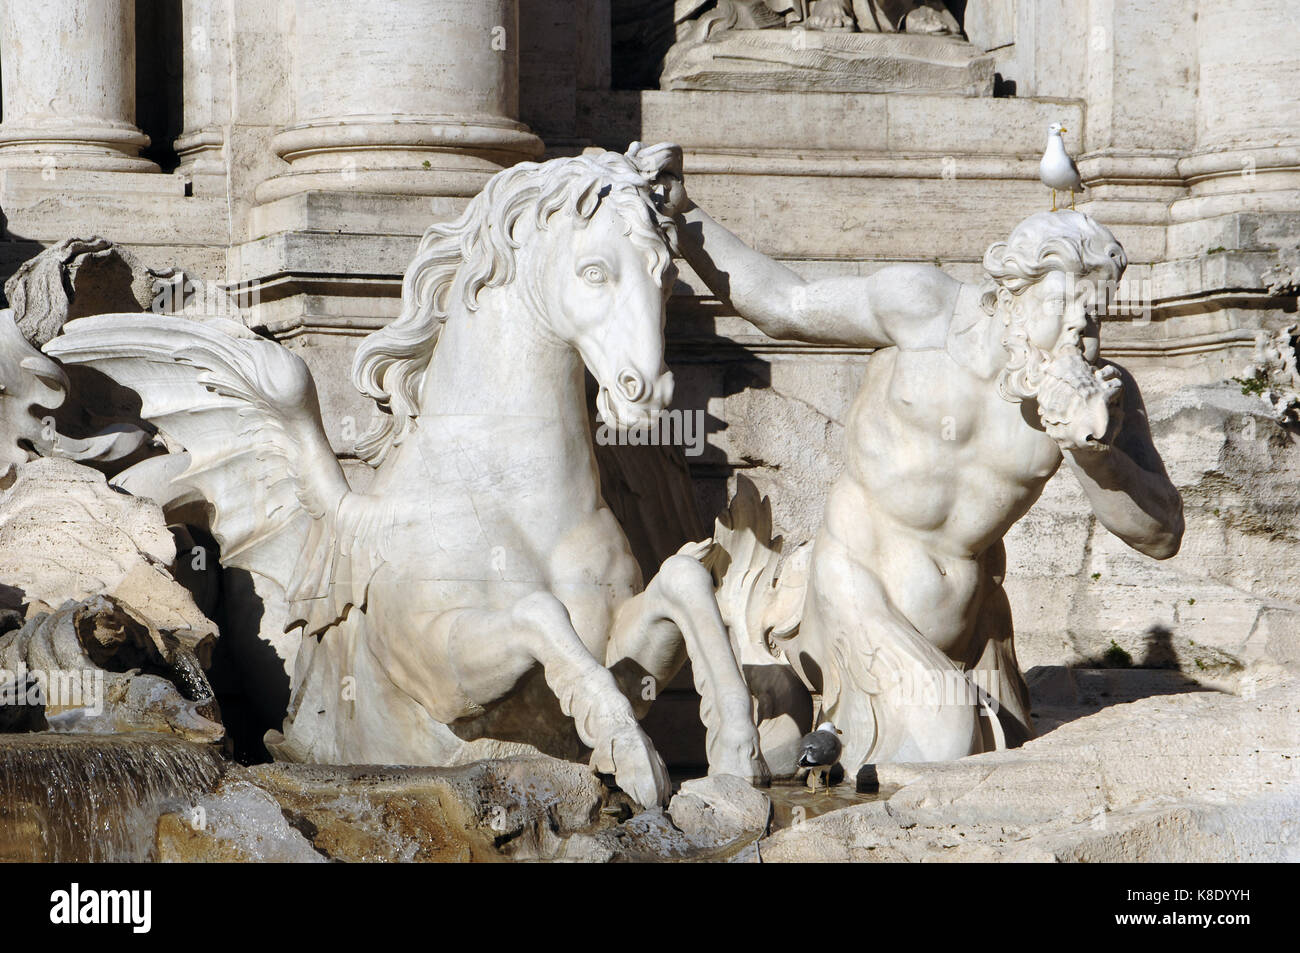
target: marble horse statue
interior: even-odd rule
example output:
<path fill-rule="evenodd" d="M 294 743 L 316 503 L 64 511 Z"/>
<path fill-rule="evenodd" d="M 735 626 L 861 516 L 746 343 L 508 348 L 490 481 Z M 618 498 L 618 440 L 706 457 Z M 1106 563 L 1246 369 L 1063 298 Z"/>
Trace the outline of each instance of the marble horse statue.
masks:
<path fill-rule="evenodd" d="M 524 742 L 553 753 L 589 747 L 592 769 L 609 774 L 643 806 L 664 802 L 671 791 L 667 771 L 637 720 L 689 655 L 701 703 L 710 770 L 762 781 L 766 774 L 747 690 L 716 603 L 710 574 L 691 554 L 674 555 L 645 586 L 625 536 L 601 495 L 586 404 L 584 366 L 598 382 L 597 412 L 609 426 L 646 426 L 671 401 L 672 377 L 664 365 L 664 310 L 673 279 L 671 222 L 656 207 L 655 169 L 636 144 L 628 151 L 521 164 L 495 175 L 456 222 L 429 227 L 403 280 L 401 316 L 360 343 L 352 383 L 376 405 L 378 424 L 356 448 L 376 472 L 365 493 L 353 491 L 326 437 L 313 378 L 300 357 L 230 321 L 106 314 L 71 322 L 46 350 L 64 362 L 91 365 L 139 394 L 146 418 L 189 455 L 174 485 L 209 502 L 223 563 L 263 574 L 283 586 L 302 637 L 283 736 L 268 739 L 278 758 L 321 763 L 449 764 L 465 759 L 465 745 L 482 740 Z"/>

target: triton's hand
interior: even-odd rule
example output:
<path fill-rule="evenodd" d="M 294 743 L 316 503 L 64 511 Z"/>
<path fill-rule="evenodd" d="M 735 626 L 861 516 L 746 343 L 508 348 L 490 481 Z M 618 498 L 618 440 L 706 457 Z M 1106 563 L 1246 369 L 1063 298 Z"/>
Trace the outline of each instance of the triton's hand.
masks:
<path fill-rule="evenodd" d="M 1103 441 L 1112 431 L 1112 403 L 1116 398 L 1122 385 L 1116 372 L 1109 368 L 1095 369 L 1076 357 L 1061 355 L 1047 369 L 1037 395 L 1039 416 L 1046 433 L 1065 450 L 1102 450 L 1107 447 Z"/>
<path fill-rule="evenodd" d="M 1097 377 L 1106 392 L 1110 419 L 1108 430 L 1103 438 L 1103 442 L 1108 445 L 1114 442 L 1123 426 L 1124 416 L 1123 385 L 1119 371 L 1114 365 L 1105 365 L 1099 370 Z"/>
<path fill-rule="evenodd" d="M 652 179 L 658 203 L 663 214 L 670 217 L 675 217 L 688 208 L 690 203 L 687 197 L 683 179 L 683 160 L 681 147 L 672 143 L 662 143 L 644 148 L 638 143 L 633 143 L 627 154 L 643 173 Z"/>

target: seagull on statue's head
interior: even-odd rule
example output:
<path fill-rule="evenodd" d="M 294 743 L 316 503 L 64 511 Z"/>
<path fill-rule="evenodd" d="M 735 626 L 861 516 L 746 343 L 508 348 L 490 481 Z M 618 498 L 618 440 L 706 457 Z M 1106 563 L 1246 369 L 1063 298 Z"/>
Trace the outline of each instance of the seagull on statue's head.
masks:
<path fill-rule="evenodd" d="M 1056 211 L 1056 192 L 1062 190 L 1070 190 L 1070 207 L 1074 210 L 1074 192 L 1085 191 L 1077 165 L 1065 149 L 1061 134 L 1068 131 L 1061 122 L 1051 123 L 1046 149 L 1040 163 L 1040 180 L 1052 190 L 1052 211 Z"/>
<path fill-rule="evenodd" d="M 797 767 L 809 769 L 808 778 L 808 786 L 815 791 L 819 782 L 828 788 L 826 777 L 831 767 L 838 763 L 842 750 L 842 743 L 839 737 L 841 733 L 830 721 L 820 723 L 815 731 L 804 736 L 800 742 Z"/>

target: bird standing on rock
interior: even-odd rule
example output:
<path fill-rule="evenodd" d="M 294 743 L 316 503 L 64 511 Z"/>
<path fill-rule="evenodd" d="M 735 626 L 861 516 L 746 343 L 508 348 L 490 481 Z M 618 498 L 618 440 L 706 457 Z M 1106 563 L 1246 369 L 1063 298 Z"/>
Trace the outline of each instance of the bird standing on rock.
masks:
<path fill-rule="evenodd" d="M 1061 134 L 1068 131 L 1060 122 L 1051 124 L 1046 149 L 1040 163 L 1040 180 L 1052 190 L 1052 212 L 1057 211 L 1056 192 L 1062 190 L 1070 190 L 1070 209 L 1074 209 L 1074 192 L 1085 191 L 1077 165 L 1065 149 Z"/>
<path fill-rule="evenodd" d="M 830 721 L 820 723 L 815 731 L 804 736 L 800 743 L 797 767 L 810 769 L 806 780 L 810 789 L 816 791 L 819 785 L 828 788 L 826 777 L 831 768 L 839 761 L 843 746 L 839 737 L 841 733 Z"/>

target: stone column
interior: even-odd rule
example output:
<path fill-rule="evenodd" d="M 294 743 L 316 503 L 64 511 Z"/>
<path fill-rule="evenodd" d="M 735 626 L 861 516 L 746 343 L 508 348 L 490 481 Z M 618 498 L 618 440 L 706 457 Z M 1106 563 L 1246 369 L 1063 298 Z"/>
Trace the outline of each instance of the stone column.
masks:
<path fill-rule="evenodd" d="M 1201 1 L 1197 21 L 1199 56 L 1196 149 L 1178 163 L 1189 187 L 1190 197 L 1174 207 L 1175 220 L 1183 221 L 1233 212 L 1300 212 L 1300 81 L 1300 11 L 1293 0 L 1238 0 L 1230 5 Z"/>
<path fill-rule="evenodd" d="M 1196 64 L 1195 22 L 1187 3 L 1169 3 L 1165 0 L 1088 0 L 1085 32 L 1078 36 L 1048 30 L 1050 5 L 1040 0 L 1038 35 L 1057 44 L 1061 59 L 1077 59 L 1086 64 L 1082 97 L 1087 104 L 1085 136 L 1076 157 L 1088 191 L 1083 209 L 1115 229 L 1133 263 L 1155 261 L 1165 257 L 1170 204 L 1185 194 L 1177 163 L 1194 141 L 1196 94 L 1192 77 Z M 1062 95 L 1054 90 L 1039 95 Z"/>
<path fill-rule="evenodd" d="M 225 141 L 224 127 L 230 120 L 230 62 L 228 37 L 230 10 L 225 0 L 182 0 L 183 44 L 183 132 L 173 143 L 181 161 L 177 172 L 184 175 L 224 175 L 226 168 L 223 154 Z"/>
<path fill-rule="evenodd" d="M 135 125 L 135 0 L 8 0 L 0 5 L 0 64 L 2 72 L 3 121 L 0 125 L 0 168 L 72 169 L 137 172 L 157 171 L 157 165 L 137 155 L 150 141 Z"/>
<path fill-rule="evenodd" d="M 266 202 L 306 190 L 333 190 L 396 194 L 470 196 L 498 169 L 541 154 L 542 142 L 518 121 L 518 0 L 426 0 L 420 3 L 380 0 L 360 4 L 349 0 L 294 0 L 294 121 L 275 136 L 272 146 L 291 168 L 259 185 L 257 201 Z"/>

